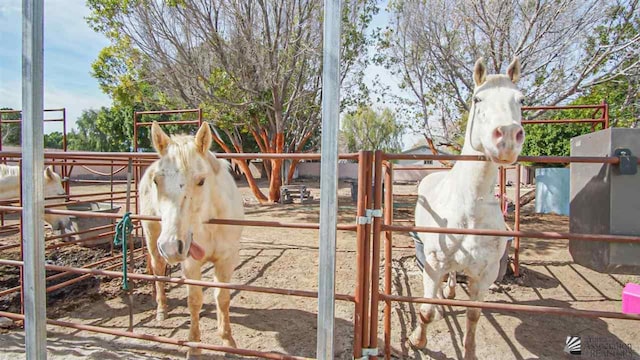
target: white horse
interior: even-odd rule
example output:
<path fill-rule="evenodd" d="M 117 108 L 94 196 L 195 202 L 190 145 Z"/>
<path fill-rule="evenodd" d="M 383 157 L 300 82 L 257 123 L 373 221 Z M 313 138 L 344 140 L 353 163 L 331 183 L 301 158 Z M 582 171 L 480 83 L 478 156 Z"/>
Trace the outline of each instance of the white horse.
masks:
<path fill-rule="evenodd" d="M 12 165 L 0 164 L 0 200 L 18 199 L 20 196 L 20 167 L 17 165 Z M 44 194 L 45 198 L 63 196 L 66 194 L 62 185 L 61 177 L 54 171 L 50 165 L 44 169 Z M 69 233 L 78 232 L 70 216 L 51 214 L 44 213 L 44 221 L 50 225 L 53 230 L 63 233 Z M 45 204 L 49 204 L 63 202 L 65 199 L 50 199 L 45 201 Z"/>
<path fill-rule="evenodd" d="M 449 172 L 439 172 L 427 176 L 421 181 L 418 191 L 419 197 L 415 212 L 415 226 L 472 229 L 506 229 L 499 202 L 493 197 L 499 165 L 511 164 L 515 162 L 522 148 L 525 136 L 521 123 L 521 108 L 524 97 L 515 85 L 520 75 L 520 63 L 516 57 L 508 67 L 506 75 L 487 75 L 482 58 L 475 63 L 473 77 L 475 85 L 462 155 L 485 155 L 489 161 L 458 161 Z M 455 271 L 464 271 L 468 277 L 468 291 L 471 300 L 482 301 L 490 285 L 495 281 L 508 237 L 419 233 L 418 237 L 423 244 L 424 267 L 423 272 L 424 298 L 447 297 L 452 298 L 455 284 Z M 428 324 L 442 317 L 442 307 L 425 303 L 420 309 L 418 325 L 409 338 L 410 344 L 421 349 L 427 346 L 426 332 Z M 466 336 L 464 341 L 465 359 L 476 359 L 475 331 L 480 314 L 479 308 L 467 308 Z M 440 286 L 443 277 L 449 273 L 448 293 L 444 295 Z"/>
<path fill-rule="evenodd" d="M 151 268 L 156 275 L 164 275 L 166 264 L 182 263 L 183 275 L 188 279 L 201 280 L 201 267 L 207 262 L 214 262 L 215 280 L 219 282 L 229 282 L 233 272 L 239 261 L 239 251 L 242 226 L 208 225 L 203 223 L 211 218 L 244 219 L 244 213 L 242 197 L 229 171 L 229 165 L 226 161 L 218 159 L 209 151 L 212 141 L 211 130 L 206 122 L 202 124 L 195 137 L 182 135 L 168 137 L 155 121 L 151 129 L 152 144 L 160 156 L 145 172 L 140 183 L 141 214 L 161 217 L 161 222 L 142 221 L 146 242 L 149 249 Z M 219 333 L 225 346 L 237 347 L 232 335 L 229 314 L 230 297 L 229 290 L 216 288 L 215 292 Z M 188 304 L 191 320 L 190 324 L 189 341 L 200 341 L 199 315 L 203 302 L 202 287 L 188 285 Z M 163 320 L 167 310 L 164 282 L 156 282 L 157 320 Z M 188 355 L 198 355 L 199 349 L 190 349 Z"/>

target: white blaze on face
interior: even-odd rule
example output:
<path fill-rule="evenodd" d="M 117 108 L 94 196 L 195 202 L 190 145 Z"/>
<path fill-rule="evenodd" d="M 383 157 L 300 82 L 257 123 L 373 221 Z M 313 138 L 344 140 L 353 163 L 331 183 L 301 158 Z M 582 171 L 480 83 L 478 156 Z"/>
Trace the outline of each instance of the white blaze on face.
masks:
<path fill-rule="evenodd" d="M 211 142 L 210 131 L 206 122 L 201 128 L 193 141 L 185 141 L 185 137 L 179 141 L 168 137 L 155 122 L 152 128 L 152 137 L 154 146 L 161 156 L 156 172 L 152 178 L 156 192 L 157 213 L 161 216 L 161 232 L 157 241 L 158 249 L 161 255 L 171 264 L 183 261 L 188 255 L 199 261 L 205 256 L 204 251 L 197 243 L 198 239 L 193 236 L 202 232 L 203 221 L 208 220 L 202 218 L 201 211 L 209 196 L 209 190 L 207 184 L 207 178 L 214 175 L 213 170 L 206 158 Z M 207 131 L 209 138 L 207 142 Z"/>
<path fill-rule="evenodd" d="M 507 71 L 507 75 L 495 75 L 487 76 L 485 68 L 481 58 L 476 64 L 474 70 L 474 80 L 476 84 L 469 121 L 470 141 L 473 148 L 484 153 L 488 158 L 497 163 L 506 164 L 514 163 L 521 151 L 525 136 L 524 130 L 521 124 L 521 111 L 524 97 L 514 84 L 519 80 L 520 66 L 517 59 L 512 62 Z"/>

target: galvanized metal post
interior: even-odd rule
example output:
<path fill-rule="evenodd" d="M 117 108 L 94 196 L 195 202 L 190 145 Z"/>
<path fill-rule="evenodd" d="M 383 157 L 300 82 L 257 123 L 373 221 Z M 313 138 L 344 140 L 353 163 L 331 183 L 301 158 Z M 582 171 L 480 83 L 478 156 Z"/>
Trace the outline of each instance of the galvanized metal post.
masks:
<path fill-rule="evenodd" d="M 324 9 L 323 40 L 322 117 L 321 164 L 320 188 L 321 192 L 320 209 L 319 254 L 319 272 L 317 347 L 317 359 L 333 359 L 334 350 L 335 273 L 336 237 L 337 216 L 338 154 L 339 108 L 340 94 L 340 44 L 341 22 L 341 0 L 324 0 Z"/>
<path fill-rule="evenodd" d="M 46 305 L 44 255 L 44 230 L 43 226 L 44 208 L 44 194 L 43 173 L 44 169 L 43 126 L 43 35 L 44 10 L 43 0 L 23 0 L 22 37 L 22 101 L 23 108 L 22 117 L 22 206 L 24 265 L 24 275 L 25 343 L 27 359 L 46 359 Z"/>

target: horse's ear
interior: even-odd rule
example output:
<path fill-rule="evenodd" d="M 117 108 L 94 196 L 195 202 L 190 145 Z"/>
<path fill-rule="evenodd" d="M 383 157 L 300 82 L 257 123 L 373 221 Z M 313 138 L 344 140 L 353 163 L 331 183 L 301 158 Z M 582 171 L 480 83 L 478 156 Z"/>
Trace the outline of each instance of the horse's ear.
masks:
<path fill-rule="evenodd" d="M 213 172 L 217 174 L 221 169 L 222 167 L 221 160 L 210 154 L 207 158 L 213 171 Z"/>
<path fill-rule="evenodd" d="M 474 66 L 474 72 L 473 76 L 474 80 L 476 86 L 479 86 L 485 82 L 486 78 L 486 66 L 484 65 L 484 61 L 482 57 L 480 57 L 476 62 Z"/>
<path fill-rule="evenodd" d="M 46 167 L 44 173 L 45 179 L 49 180 L 53 180 L 54 178 L 54 172 L 51 166 L 50 165 Z"/>
<path fill-rule="evenodd" d="M 517 83 L 520 78 L 521 68 L 521 66 L 518 58 L 516 55 L 513 60 L 509 66 L 507 70 L 507 74 L 513 83 Z"/>
<path fill-rule="evenodd" d="M 152 124 L 151 131 L 152 142 L 153 146 L 158 153 L 162 156 L 164 156 L 168 147 L 171 143 L 171 139 L 169 137 L 161 128 L 155 120 Z"/>
<path fill-rule="evenodd" d="M 212 137 L 211 130 L 208 123 L 204 121 L 195 136 L 195 142 L 197 150 L 204 155 L 210 148 L 212 143 Z"/>

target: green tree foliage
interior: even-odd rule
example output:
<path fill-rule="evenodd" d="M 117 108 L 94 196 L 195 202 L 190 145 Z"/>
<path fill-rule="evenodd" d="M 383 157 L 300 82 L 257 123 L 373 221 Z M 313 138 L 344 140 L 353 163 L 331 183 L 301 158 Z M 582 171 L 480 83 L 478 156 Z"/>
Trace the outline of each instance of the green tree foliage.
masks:
<path fill-rule="evenodd" d="M 375 61 L 391 70 L 399 82 L 400 91 L 384 97 L 394 100 L 407 112 L 410 126 L 437 144 L 442 143 L 455 146 L 465 128 L 460 121 L 468 110 L 474 85 L 471 77 L 474 61 L 483 56 L 491 73 L 503 73 L 513 56 L 519 56 L 522 66 L 521 79 L 518 84 L 525 94 L 529 105 L 555 105 L 566 104 L 592 91 L 594 87 L 616 81 L 629 80 L 624 102 L 625 106 L 638 97 L 638 84 L 640 44 L 638 37 L 640 26 L 640 0 L 561 0 L 493 1 L 444 0 L 417 1 L 389 0 L 390 26 L 377 32 L 380 50 L 375 57 Z M 606 98 L 613 105 L 612 96 Z M 602 97 L 594 102 L 601 103 Z"/>
<path fill-rule="evenodd" d="M 609 108 L 610 127 L 624 127 L 637 126 L 640 118 L 640 73 L 636 67 L 640 59 L 640 54 L 636 51 L 628 51 L 610 59 L 601 66 L 611 66 L 611 62 L 622 68 L 624 73 L 606 78 L 586 90 L 570 104 L 575 105 L 592 105 L 607 101 Z M 609 5 L 605 14 L 608 24 L 598 26 L 585 44 L 586 53 L 597 55 L 599 50 L 615 43 L 637 40 L 640 33 L 640 16 L 638 1 L 627 3 L 624 7 L 621 3 Z M 592 131 L 590 124 L 542 124 L 542 125 L 526 125 L 526 138 L 523 150 L 523 155 L 536 156 L 546 156 L 553 155 L 566 156 L 570 155 L 570 139 Z M 601 116 L 601 113 L 593 114 L 593 110 L 572 110 L 556 112 L 551 114 L 547 113 L 537 114 L 551 119 L 582 119 Z"/>
<path fill-rule="evenodd" d="M 62 132 L 57 131 L 47 134 L 44 135 L 44 148 L 47 149 L 63 149 L 63 137 Z"/>
<path fill-rule="evenodd" d="M 532 124 L 525 125 L 526 139 L 523 148 L 523 155 L 530 156 L 570 156 L 570 139 L 593 131 L 590 124 Z M 619 127 L 628 127 L 638 121 L 638 103 L 625 106 L 628 88 L 627 79 L 619 79 L 615 81 L 610 81 L 592 88 L 583 96 L 570 103 L 570 105 L 592 105 L 600 103 L 604 99 L 608 102 L 610 126 Z M 561 110 L 553 113 L 546 112 L 547 118 L 556 120 L 567 119 L 588 119 L 594 116 L 598 118 L 602 116 L 601 112 L 594 114 L 594 109 Z M 597 125 L 596 130 L 601 129 L 601 125 Z"/>
<path fill-rule="evenodd" d="M 21 142 L 21 123 L 10 123 L 6 124 L 1 124 L 2 136 L 2 145 L 19 145 Z M 5 113 L 1 114 L 3 120 L 16 120 L 20 119 L 20 113 L 16 112 L 9 113 Z M 15 109 L 4 107 L 0 109 L 1 110 L 13 110 Z"/>
<path fill-rule="evenodd" d="M 142 111 L 141 106 L 117 106 L 103 107 L 98 110 L 90 109 L 83 112 L 76 122 L 77 130 L 73 130 L 68 136 L 68 149 L 73 150 L 108 152 L 124 152 L 133 151 L 133 117 L 134 111 Z M 138 122 L 166 121 L 185 120 L 194 120 L 198 118 L 192 113 L 176 115 L 146 115 L 138 118 Z M 140 126 L 138 130 L 138 151 L 151 151 L 151 146 L 148 126 Z M 181 133 L 194 134 L 197 129 L 197 125 L 165 125 L 164 130 L 171 134 Z M 151 110 L 160 110 L 156 108 Z"/>
<path fill-rule="evenodd" d="M 400 151 L 402 147 L 402 143 L 401 139 L 404 132 L 403 126 L 397 121 L 395 115 L 390 109 L 386 108 L 379 112 L 367 106 L 361 106 L 355 112 L 345 115 L 342 124 L 342 134 L 349 152 L 353 152 L 361 150 L 381 150 L 389 152 L 396 152 Z"/>
<path fill-rule="evenodd" d="M 101 88 L 113 98 L 116 106 L 159 105 L 164 108 L 204 108 L 206 119 L 212 121 L 217 131 L 216 143 L 226 152 L 246 152 L 257 146 L 261 152 L 297 152 L 315 148 L 318 142 L 320 115 L 322 60 L 322 2 L 303 0 L 232 1 L 228 0 L 194 1 L 87 0 L 87 5 L 92 11 L 86 20 L 95 30 L 104 34 L 111 40 L 111 45 L 102 51 L 93 66 L 93 74 L 99 81 Z M 362 80 L 368 60 L 366 53 L 370 41 L 364 32 L 378 9 L 376 0 L 345 0 L 342 15 L 343 25 L 340 74 L 343 86 L 343 107 L 355 106 L 367 98 L 367 90 Z M 243 170 L 258 201 L 278 201 L 282 161 L 275 159 L 264 163 L 271 167 L 268 199 L 250 180 L 247 166 Z"/>
<path fill-rule="evenodd" d="M 7 124 L 2 124 L 2 145 L 21 145 L 21 123 L 9 123 Z M 44 147 L 51 149 L 62 149 L 62 132 L 52 132 L 52 133 L 44 135 Z M 21 116 L 20 112 L 2 113 L 2 120 L 19 120 Z M 14 110 L 10 108 L 0 108 L 0 110 Z"/>

